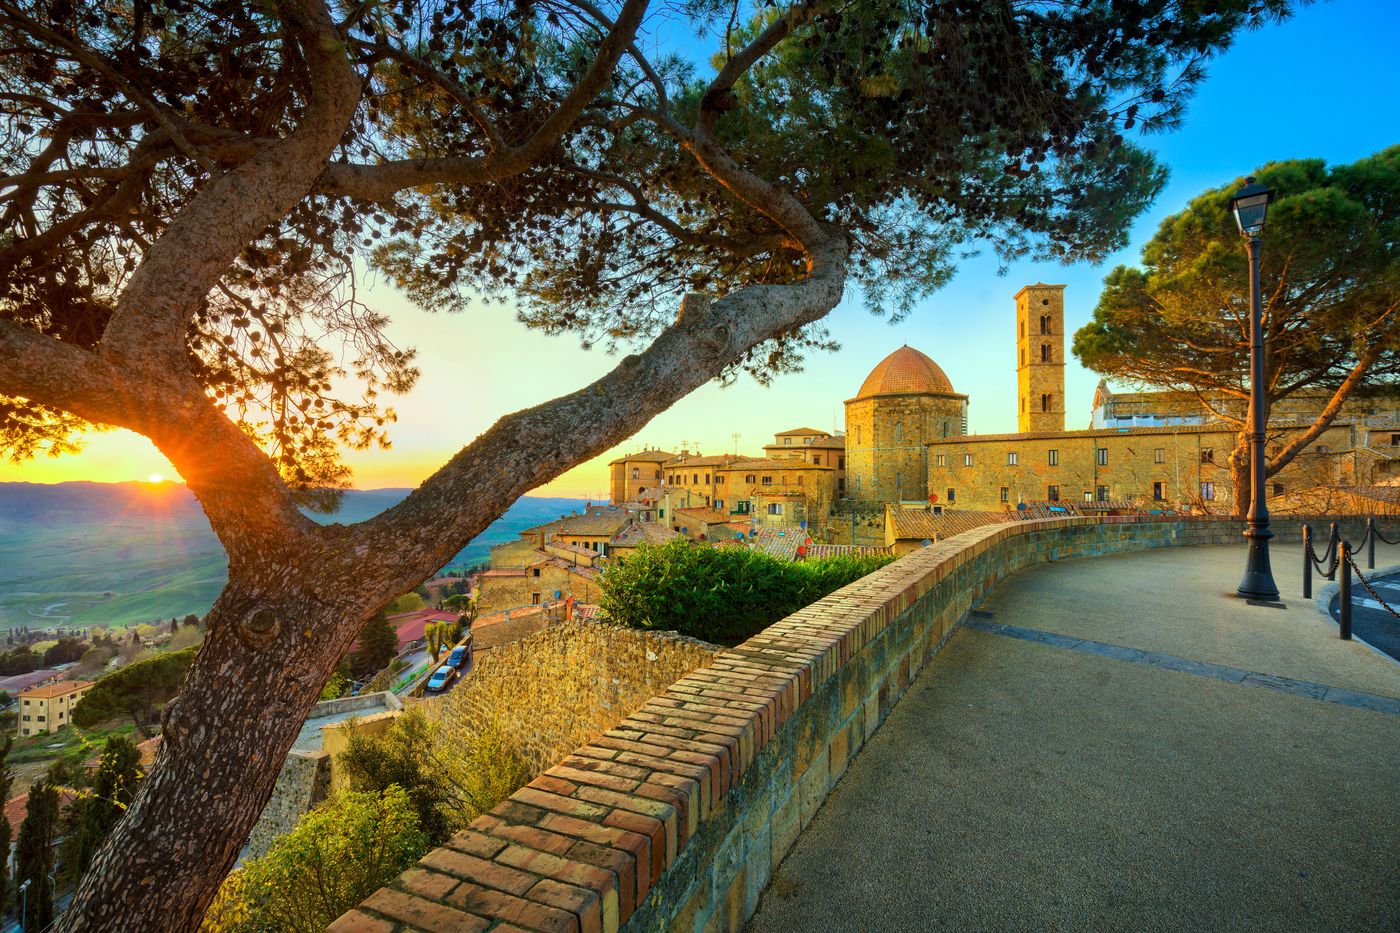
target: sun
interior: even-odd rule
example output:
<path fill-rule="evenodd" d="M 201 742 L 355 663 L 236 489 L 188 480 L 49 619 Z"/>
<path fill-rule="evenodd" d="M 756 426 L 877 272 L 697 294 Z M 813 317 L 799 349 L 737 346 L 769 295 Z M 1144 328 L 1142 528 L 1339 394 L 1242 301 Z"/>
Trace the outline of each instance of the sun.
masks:
<path fill-rule="evenodd" d="M 148 476 L 148 483 L 157 484 L 164 482 L 164 477 L 158 473 L 153 473 Z"/>

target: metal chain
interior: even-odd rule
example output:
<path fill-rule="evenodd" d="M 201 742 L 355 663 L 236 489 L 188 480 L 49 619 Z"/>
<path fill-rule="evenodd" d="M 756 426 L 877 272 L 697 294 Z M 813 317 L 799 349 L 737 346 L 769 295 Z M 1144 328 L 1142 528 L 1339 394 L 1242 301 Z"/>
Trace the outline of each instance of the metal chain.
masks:
<path fill-rule="evenodd" d="M 1375 601 L 1393 617 L 1400 622 L 1400 613 L 1379 596 L 1368 580 L 1362 574 L 1356 565 L 1354 560 L 1349 555 L 1347 561 L 1351 570 L 1361 582 L 1363 586 Z"/>
<path fill-rule="evenodd" d="M 1329 539 L 1327 553 L 1329 562 L 1327 569 L 1323 569 L 1322 560 L 1316 555 L 1311 538 L 1306 544 L 1307 555 L 1320 574 L 1330 578 L 1338 567 L 1339 555 L 1337 546 L 1340 536 Z"/>
<path fill-rule="evenodd" d="M 1372 522 L 1371 529 L 1377 540 L 1392 546 L 1400 544 L 1400 536 L 1395 540 L 1388 539 L 1379 531 L 1379 526 Z"/>

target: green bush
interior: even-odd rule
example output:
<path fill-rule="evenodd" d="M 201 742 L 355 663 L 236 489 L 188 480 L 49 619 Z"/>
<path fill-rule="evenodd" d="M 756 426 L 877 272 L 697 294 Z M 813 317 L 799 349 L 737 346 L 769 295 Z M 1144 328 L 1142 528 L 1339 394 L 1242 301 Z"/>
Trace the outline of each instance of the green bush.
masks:
<path fill-rule="evenodd" d="M 818 599 L 894 560 L 888 556 L 844 556 L 789 563 L 748 548 L 701 546 L 680 538 L 659 547 L 643 546 L 636 553 L 607 567 L 601 579 L 600 607 L 613 621 L 635 628 L 671 630 L 719 644 L 735 644 Z"/>
<path fill-rule="evenodd" d="M 426 851 L 427 841 L 419 828 L 416 811 L 408 794 L 395 784 L 381 793 L 343 791 L 304 815 L 291 831 L 276 838 L 266 854 L 229 875 L 205 918 L 200 930 L 210 933 L 320 933 L 340 915 L 392 880 Z"/>

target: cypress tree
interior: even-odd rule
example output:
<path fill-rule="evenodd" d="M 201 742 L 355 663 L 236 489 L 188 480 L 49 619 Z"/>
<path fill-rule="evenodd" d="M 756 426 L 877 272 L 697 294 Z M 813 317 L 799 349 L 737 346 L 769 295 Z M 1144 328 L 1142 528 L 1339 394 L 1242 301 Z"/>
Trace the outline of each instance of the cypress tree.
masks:
<path fill-rule="evenodd" d="M 21 828 L 16 848 L 16 891 L 29 881 L 28 893 L 22 897 L 16 895 L 23 909 L 22 928 L 26 930 L 43 930 L 54 920 L 53 890 L 49 878 L 54 868 L 53 842 L 58 822 L 58 787 L 46 776 L 30 788 L 26 816 Z"/>
<path fill-rule="evenodd" d="M 63 846 L 63 872 L 75 883 L 80 879 L 92 862 L 103 842 L 122 817 L 134 796 L 141 773 L 139 752 L 133 742 L 125 736 L 115 735 L 108 738 L 90 792 L 74 803 L 65 822 L 69 827 Z"/>
<path fill-rule="evenodd" d="M 3 916 L 9 895 L 9 875 L 8 868 L 11 844 L 11 828 L 7 819 L 0 817 L 0 916 Z M 0 804 L 8 800 L 13 781 L 13 774 L 8 763 L 8 756 L 13 743 L 13 736 L 6 734 L 0 745 Z"/>
<path fill-rule="evenodd" d="M 367 622 L 360 635 L 358 655 L 356 667 L 365 673 L 372 674 L 385 668 L 398 652 L 398 641 L 396 632 L 389 624 L 385 611 L 381 610 Z"/>

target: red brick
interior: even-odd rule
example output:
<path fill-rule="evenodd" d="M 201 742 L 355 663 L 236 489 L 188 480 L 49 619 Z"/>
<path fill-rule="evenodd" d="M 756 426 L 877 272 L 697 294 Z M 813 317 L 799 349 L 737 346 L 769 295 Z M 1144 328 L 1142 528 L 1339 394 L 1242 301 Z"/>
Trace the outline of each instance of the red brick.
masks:
<path fill-rule="evenodd" d="M 543 879 L 525 895 L 530 900 L 570 912 L 579 920 L 581 933 L 602 933 L 602 910 L 601 901 L 597 893 L 586 888 L 566 884 L 550 879 Z"/>
<path fill-rule="evenodd" d="M 551 769 L 551 774 L 557 774 L 576 784 L 597 786 L 618 791 L 629 791 L 635 788 L 638 784 L 637 780 L 598 771 L 587 771 L 560 765 Z"/>
<path fill-rule="evenodd" d="M 363 906 L 382 914 L 421 929 L 435 931 L 452 931 L 456 933 L 479 933 L 491 926 L 488 920 L 446 906 L 418 898 L 387 888 L 382 888 L 363 902 Z"/>
<path fill-rule="evenodd" d="M 651 878 L 658 879 L 662 871 L 674 861 L 676 856 L 676 850 L 669 846 L 670 837 L 663 822 L 653 818 L 623 810 L 614 810 L 602 821 L 607 825 L 637 833 L 651 839 L 652 863 Z"/>
<path fill-rule="evenodd" d="M 575 840 L 539 829 L 532 826 L 521 826 L 500 821 L 488 814 L 475 820 L 473 825 L 483 829 L 496 839 L 503 840 L 503 848 L 506 843 L 512 842 L 559 855 L 564 855 L 573 844 Z"/>
<path fill-rule="evenodd" d="M 580 933 L 581 925 L 578 918 L 571 912 L 489 889 L 472 887 L 459 904 L 454 897 L 456 905 L 476 914 L 512 923 L 544 933 Z"/>
<path fill-rule="evenodd" d="M 456 834 L 447 841 L 448 846 L 471 855 L 488 859 L 504 848 L 505 844 L 498 840 L 492 839 L 470 829 L 466 829 Z"/>
<path fill-rule="evenodd" d="M 562 882 L 590 888 L 602 895 L 617 889 L 617 881 L 611 873 L 595 866 L 531 849 L 512 845 L 497 856 L 498 862 Z"/>
<path fill-rule="evenodd" d="M 632 913 L 640 899 L 637 889 L 637 862 L 631 854 L 617 849 L 580 841 L 571 848 L 568 855 L 571 859 L 609 871 L 616 877 L 618 886 L 620 919 L 624 920 Z"/>
<path fill-rule="evenodd" d="M 601 819 L 606 813 L 608 808 L 599 806 L 582 800 L 549 793 L 527 786 L 517 790 L 513 796 L 518 799 L 541 809 L 573 816 L 583 819 Z"/>
<path fill-rule="evenodd" d="M 398 879 L 399 886 L 409 893 L 432 900 L 442 900 L 446 894 L 459 884 L 458 879 L 451 876 L 415 867 L 405 871 Z"/>
<path fill-rule="evenodd" d="M 577 787 L 570 782 L 554 775 L 552 770 L 537 776 L 529 782 L 527 786 L 563 796 L 569 796 Z"/>
<path fill-rule="evenodd" d="M 392 922 L 376 918 L 357 910 L 352 910 L 342 915 L 327 928 L 327 933 L 392 933 L 394 926 Z"/>
<path fill-rule="evenodd" d="M 449 849 L 441 848 L 431 852 L 420 861 L 421 865 L 485 886 L 520 895 L 534 885 L 536 879 L 529 875 L 492 861 L 487 861 Z"/>

